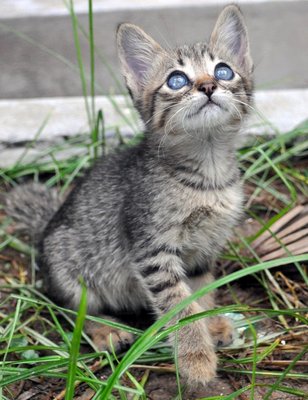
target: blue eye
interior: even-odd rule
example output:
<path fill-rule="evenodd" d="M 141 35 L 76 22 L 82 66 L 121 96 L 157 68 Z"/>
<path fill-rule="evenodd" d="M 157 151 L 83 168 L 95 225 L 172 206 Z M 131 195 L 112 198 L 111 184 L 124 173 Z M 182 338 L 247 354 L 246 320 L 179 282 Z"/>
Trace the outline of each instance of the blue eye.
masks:
<path fill-rule="evenodd" d="M 219 63 L 215 68 L 215 72 L 214 74 L 216 79 L 219 80 L 232 80 L 234 77 L 234 73 L 231 68 L 227 65 L 223 63 Z"/>
<path fill-rule="evenodd" d="M 189 82 L 188 78 L 187 77 L 184 73 L 180 72 L 175 72 L 171 74 L 167 80 L 167 84 L 169 87 L 170 88 L 174 90 L 178 90 L 182 88 L 188 84 Z"/>

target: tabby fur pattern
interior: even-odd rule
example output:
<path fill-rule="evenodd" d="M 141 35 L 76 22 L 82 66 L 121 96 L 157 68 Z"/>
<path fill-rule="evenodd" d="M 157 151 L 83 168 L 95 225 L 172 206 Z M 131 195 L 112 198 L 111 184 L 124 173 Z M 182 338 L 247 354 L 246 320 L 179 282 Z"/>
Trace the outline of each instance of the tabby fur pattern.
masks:
<path fill-rule="evenodd" d="M 7 197 L 7 211 L 25 227 L 30 216 L 35 214 L 44 215 L 37 223 L 28 224 L 34 237 L 39 237 L 39 266 L 44 272 L 50 296 L 63 305 L 74 309 L 78 307 L 81 291 L 78 277 L 83 277 L 88 289 L 88 312 L 116 320 L 121 313 L 138 313 L 144 309 L 158 318 L 200 288 L 212 281 L 215 261 L 230 236 L 242 213 L 243 194 L 235 152 L 239 140 L 242 121 L 251 108 L 253 84 L 251 60 L 246 26 L 239 8 L 233 4 L 224 8 L 219 17 L 208 44 L 203 43 L 165 50 L 139 27 L 126 23 L 120 25 L 117 34 L 118 51 L 122 69 L 129 92 L 145 126 L 144 138 L 140 143 L 102 158 L 79 180 L 59 209 L 54 193 L 37 184 L 19 187 Z M 178 362 L 181 373 L 190 383 L 206 383 L 215 376 L 217 358 L 215 352 L 215 344 L 228 344 L 232 339 L 232 325 L 222 317 L 201 319 L 186 326 L 178 331 Z M 103 348 L 108 347 L 110 334 L 116 349 L 133 341 L 133 335 L 107 326 L 89 323 L 87 329 L 96 344 Z M 185 308 L 176 318 L 180 319 L 215 307 L 213 295 L 209 294 Z M 188 84 L 178 90 L 171 89 L 167 84 L 168 78 L 176 70 L 188 77 Z M 232 80 L 215 79 L 215 67 L 220 63 L 226 64 L 235 72 Z M 174 346 L 174 335 L 168 339 Z"/>

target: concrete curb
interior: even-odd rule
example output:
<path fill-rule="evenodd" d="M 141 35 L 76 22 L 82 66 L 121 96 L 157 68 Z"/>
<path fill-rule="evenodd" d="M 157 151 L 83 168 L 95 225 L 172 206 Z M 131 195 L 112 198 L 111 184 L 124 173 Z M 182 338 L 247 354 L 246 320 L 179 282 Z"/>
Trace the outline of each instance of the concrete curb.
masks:
<path fill-rule="evenodd" d="M 0 167 L 4 168 L 13 164 L 24 150 L 24 145 L 36 139 L 37 144 L 36 149 L 30 151 L 27 157 L 38 154 L 39 148 L 48 146 L 66 137 L 72 137 L 88 131 L 87 115 L 85 110 L 84 99 L 80 98 L 52 98 L 42 99 L 8 100 L 0 101 L 0 148 L 1 152 Z M 257 91 L 255 97 L 255 110 L 247 122 L 245 133 L 253 135 L 273 134 L 287 132 L 308 118 L 308 89 L 300 90 L 264 91 Z M 133 134 L 134 128 L 141 129 L 141 123 L 136 120 L 136 114 L 129 100 L 123 96 L 115 96 L 110 98 L 104 96 L 96 98 L 96 110 L 103 109 L 107 135 L 113 135 L 116 126 L 125 137 Z M 114 107 L 115 103 L 121 111 L 122 118 Z M 133 126 L 128 124 L 126 120 L 133 121 Z M 39 129 L 42 128 L 38 138 Z"/>

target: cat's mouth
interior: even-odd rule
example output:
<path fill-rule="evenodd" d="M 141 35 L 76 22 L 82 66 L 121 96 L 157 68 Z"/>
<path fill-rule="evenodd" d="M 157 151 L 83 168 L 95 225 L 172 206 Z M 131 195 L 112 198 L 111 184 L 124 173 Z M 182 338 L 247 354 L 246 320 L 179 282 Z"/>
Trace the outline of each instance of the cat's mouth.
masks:
<path fill-rule="evenodd" d="M 221 105 L 216 102 L 212 99 L 208 99 L 195 110 L 190 113 L 189 112 L 188 118 L 193 118 L 204 110 L 206 111 L 207 110 L 213 109 L 218 107 L 221 108 Z"/>

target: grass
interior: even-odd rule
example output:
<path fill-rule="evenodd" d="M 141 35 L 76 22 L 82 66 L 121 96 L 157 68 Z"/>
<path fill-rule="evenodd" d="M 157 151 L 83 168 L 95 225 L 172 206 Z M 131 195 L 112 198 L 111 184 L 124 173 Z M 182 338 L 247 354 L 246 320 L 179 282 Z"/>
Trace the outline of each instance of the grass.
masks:
<path fill-rule="evenodd" d="M 305 217 L 304 210 L 290 217 L 307 198 L 308 123 L 285 134 L 269 138 L 257 138 L 254 143 L 239 150 L 238 156 L 247 193 L 247 220 L 237 232 L 219 261 L 220 276 L 216 281 L 195 293 L 156 322 L 145 331 L 85 315 L 86 291 L 84 287 L 78 313 L 52 304 L 41 291 L 41 278 L 34 261 L 35 249 L 11 228 L 11 222 L 0 209 L 0 355 L 0 399 L 15 399 L 22 393 L 54 393 L 45 398 L 72 399 L 87 390 L 89 399 L 148 399 L 152 376 L 158 376 L 164 387 L 166 374 L 174 375 L 174 399 L 187 398 L 171 351 L 163 341 L 168 334 L 197 319 L 228 313 L 233 319 L 238 336 L 232 345 L 219 351 L 219 372 L 221 381 L 229 386 L 228 394 L 220 395 L 220 388 L 206 396 L 196 392 L 189 399 L 271 399 L 273 395 L 282 399 L 307 398 L 308 307 L 306 303 L 308 291 L 307 265 L 308 257 L 306 246 L 298 239 L 285 244 L 284 228 L 291 229 L 292 234 L 301 233 L 304 228 L 299 222 Z M 84 169 L 92 164 L 98 156 L 111 150 L 106 136 L 103 110 L 95 110 L 95 95 L 98 88 L 95 81 L 95 58 L 96 54 L 91 0 L 89 0 L 89 34 L 79 23 L 74 11 L 73 0 L 67 3 L 72 19 L 78 66 L 71 67 L 80 73 L 89 123 L 89 132 L 48 148 L 30 161 L 23 155 L 15 165 L 0 172 L 1 187 L 5 190 L 27 179 L 44 179 L 48 186 L 58 186 L 63 193 Z M 128 330 L 136 335 L 136 341 L 126 353 L 118 355 L 99 351 L 81 329 L 86 318 Z M 218 288 L 225 299 L 220 307 L 176 322 L 166 329 L 165 325 L 181 309 L 204 294 Z M 85 75 L 79 40 L 80 34 L 88 38 L 91 64 L 89 77 Z M 132 145 L 139 137 L 128 140 L 119 135 L 120 130 L 115 126 L 114 133 L 121 145 Z M 75 149 L 79 155 L 61 156 L 66 149 Z M 35 135 L 37 139 L 48 120 L 46 120 Z M 273 252 L 278 250 L 283 252 L 278 258 Z M 111 99 L 122 118 L 119 106 Z M 135 128 L 135 120 L 128 123 Z"/>

